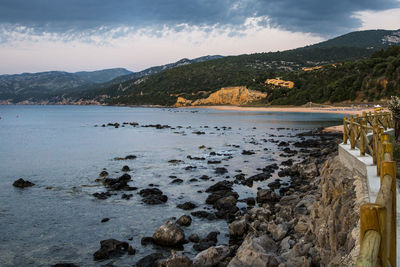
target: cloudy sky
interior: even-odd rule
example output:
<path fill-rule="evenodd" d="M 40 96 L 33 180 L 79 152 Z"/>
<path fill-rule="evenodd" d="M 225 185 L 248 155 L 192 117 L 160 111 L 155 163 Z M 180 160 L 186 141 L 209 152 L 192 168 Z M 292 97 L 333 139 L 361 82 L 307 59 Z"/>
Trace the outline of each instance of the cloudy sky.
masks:
<path fill-rule="evenodd" d="M 182 58 L 193 58 L 206 55 L 234 55 L 248 53 L 284 50 L 318 42 L 355 30 L 376 29 L 400 29 L 400 0 L 211 0 L 0 0 L 0 74 L 60 70 L 70 71 L 91 70 L 118 67 L 124 67 L 133 71 L 138 71 L 151 66 L 164 64 L 176 61 Z"/>

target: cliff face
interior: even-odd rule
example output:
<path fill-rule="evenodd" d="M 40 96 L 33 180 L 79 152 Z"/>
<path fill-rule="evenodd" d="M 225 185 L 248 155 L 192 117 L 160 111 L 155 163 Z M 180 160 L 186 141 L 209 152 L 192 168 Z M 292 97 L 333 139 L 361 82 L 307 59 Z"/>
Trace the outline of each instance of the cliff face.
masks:
<path fill-rule="evenodd" d="M 177 101 L 175 105 L 179 107 L 182 106 L 187 106 L 210 105 L 240 105 L 250 103 L 255 101 L 259 101 L 267 96 L 267 94 L 256 91 L 249 90 L 243 86 L 238 87 L 230 87 L 222 88 L 218 91 L 213 93 L 207 98 L 199 99 L 194 101 L 188 100 L 182 97 L 178 97 Z"/>

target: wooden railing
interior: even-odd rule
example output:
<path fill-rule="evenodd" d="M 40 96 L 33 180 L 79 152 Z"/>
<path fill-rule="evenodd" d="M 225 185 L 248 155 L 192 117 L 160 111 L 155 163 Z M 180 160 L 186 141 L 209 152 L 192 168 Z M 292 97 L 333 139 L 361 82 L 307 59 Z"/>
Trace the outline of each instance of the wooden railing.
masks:
<path fill-rule="evenodd" d="M 377 175 L 380 176 L 380 188 L 375 203 L 367 203 L 362 205 L 360 209 L 360 241 L 361 247 L 356 266 L 396 266 L 396 164 L 393 158 L 393 145 L 389 141 L 389 134 L 383 132 L 389 128 L 392 128 L 392 121 L 391 114 L 387 112 L 375 112 L 374 114 L 370 114 L 363 113 L 363 116 L 357 117 L 344 118 L 343 141 L 345 145 L 349 140 L 351 149 L 355 149 L 356 144 L 360 151 L 360 156 L 364 156 L 366 151 L 373 157 L 373 161 L 377 168 Z M 372 132 L 372 137 L 368 138 L 368 132 Z"/>

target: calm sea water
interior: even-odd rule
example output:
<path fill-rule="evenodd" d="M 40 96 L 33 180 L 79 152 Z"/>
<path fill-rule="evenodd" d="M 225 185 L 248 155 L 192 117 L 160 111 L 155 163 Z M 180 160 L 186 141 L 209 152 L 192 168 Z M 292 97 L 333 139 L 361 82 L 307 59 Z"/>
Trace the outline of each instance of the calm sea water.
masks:
<path fill-rule="evenodd" d="M 268 139 L 272 133 L 280 140 L 295 140 L 294 134 L 318 127 L 338 124 L 342 121 L 343 115 L 327 114 L 217 111 L 209 109 L 171 109 L 83 106 L 0 106 L 0 266 L 48 266 L 60 262 L 73 262 L 82 266 L 93 266 L 110 263 L 120 266 L 130 266 L 144 256 L 157 250 L 151 246 L 145 247 L 140 246 L 140 239 L 145 236 L 151 236 L 157 228 L 168 219 L 190 213 L 176 208 L 177 204 L 189 201 L 199 204 L 196 211 L 211 208 L 204 204 L 207 194 L 198 192 L 217 182 L 228 178 L 214 174 L 215 165 L 208 165 L 206 161 L 195 161 L 188 159 L 187 155 L 223 160 L 218 166 L 227 168 L 231 177 L 239 170 L 249 176 L 258 173 L 256 169 L 282 160 L 276 144 L 259 140 Z M 132 185 L 142 189 L 154 184 L 169 197 L 168 203 L 151 206 L 142 203 L 139 195 L 134 190 L 131 200 L 121 199 L 121 193 L 106 200 L 99 200 L 93 197 L 92 193 L 105 191 L 104 187 L 95 181 L 103 168 L 107 168 L 111 177 L 119 177 L 123 164 L 131 167 Z M 100 241 L 109 238 L 129 242 L 138 252 L 133 256 L 124 256 L 99 263 L 93 261 L 93 253 L 100 248 Z M 185 229 L 185 236 L 196 233 L 202 236 L 213 230 L 220 230 L 219 243 L 227 243 L 227 224 L 224 220 L 210 221 L 193 217 L 193 224 Z M 177 129 L 161 129 L 138 127 L 93 127 L 104 123 L 125 121 L 146 124 L 167 124 Z M 265 187 L 266 181 L 254 184 L 253 188 L 234 187 L 241 197 L 255 196 L 258 186 Z M 12 186 L 13 181 L 21 177 L 33 182 L 37 185 L 21 190 Z M 122 157 L 133 153 L 138 158 L 130 161 L 115 161 L 114 157 Z M 203 175 L 209 175 L 214 181 L 188 182 L 193 178 L 198 178 Z M 171 184 L 170 174 L 184 180 L 183 184 Z M 195 255 L 190 243 L 185 246 L 185 253 L 190 256 Z M 246 156 L 241 154 L 243 149 L 254 150 L 257 154 Z M 182 164 L 172 165 L 167 162 L 172 159 L 183 160 Z M 210 156 L 210 151 L 231 156 Z M 198 167 L 189 171 L 184 168 L 189 165 Z M 101 218 L 111 218 L 107 223 L 101 223 Z M 203 131 L 203 135 L 192 134 L 196 131 Z M 222 126 L 231 127 L 223 131 Z M 204 144 L 207 149 L 199 149 Z"/>

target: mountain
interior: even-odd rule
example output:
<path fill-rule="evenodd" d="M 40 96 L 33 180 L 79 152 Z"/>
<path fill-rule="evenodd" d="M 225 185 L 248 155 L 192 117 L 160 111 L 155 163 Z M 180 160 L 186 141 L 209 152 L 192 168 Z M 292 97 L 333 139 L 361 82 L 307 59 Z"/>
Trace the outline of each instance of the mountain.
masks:
<path fill-rule="evenodd" d="M 109 81 L 117 77 L 130 74 L 134 73 L 130 71 L 123 68 L 115 68 L 111 69 L 107 69 L 95 71 L 87 71 L 75 72 L 74 74 L 86 81 L 92 83 L 104 83 Z"/>
<path fill-rule="evenodd" d="M 307 47 L 309 48 L 313 48 L 320 47 L 318 48 L 337 47 L 354 47 L 370 49 L 376 49 L 385 48 L 392 45 L 400 45 L 400 30 L 367 30 L 365 31 L 360 31 L 352 32 L 332 39 L 313 45 Z"/>
<path fill-rule="evenodd" d="M 85 94 L 85 92 L 100 88 L 105 88 L 122 82 L 128 80 L 135 79 L 158 73 L 162 71 L 176 67 L 188 65 L 194 63 L 215 59 L 222 58 L 222 56 L 217 55 L 213 56 L 206 56 L 193 59 L 182 59 L 176 62 L 164 65 L 149 68 L 139 72 L 132 72 L 123 68 L 117 68 L 94 71 L 84 71 L 72 73 L 57 71 L 34 73 L 27 73 L 11 75 L 0 75 L 0 100 L 15 103 L 26 100 L 30 102 L 44 102 L 55 99 L 59 99 L 66 94 L 74 94 L 78 95 Z"/>
<path fill-rule="evenodd" d="M 268 90 L 263 83 L 266 79 L 298 73 L 302 75 L 302 67 L 329 66 L 335 63 L 345 63 L 346 66 L 358 60 L 366 60 L 377 50 L 393 46 L 400 42 L 400 30 L 394 31 L 377 30 L 375 31 L 366 31 L 354 32 L 313 45 L 285 51 L 249 54 L 225 57 L 217 56 L 208 56 L 192 60 L 184 59 L 174 63 L 150 68 L 142 71 L 117 77 L 104 83 L 96 83 L 78 84 L 82 79 L 78 76 L 70 81 L 74 82 L 70 89 L 46 94 L 9 95 L 1 94 L 2 89 L 0 85 L 0 100 L 5 99 L 9 102 L 17 102 L 23 100 L 29 100 L 34 102 L 61 103 L 90 102 L 106 104 L 156 105 L 172 105 L 176 103 L 178 96 L 190 101 L 205 98 L 224 87 L 245 86 L 249 89 L 263 91 Z M 295 84 L 295 90 L 303 88 L 300 82 Z M 278 102 L 278 97 L 268 100 Z"/>

